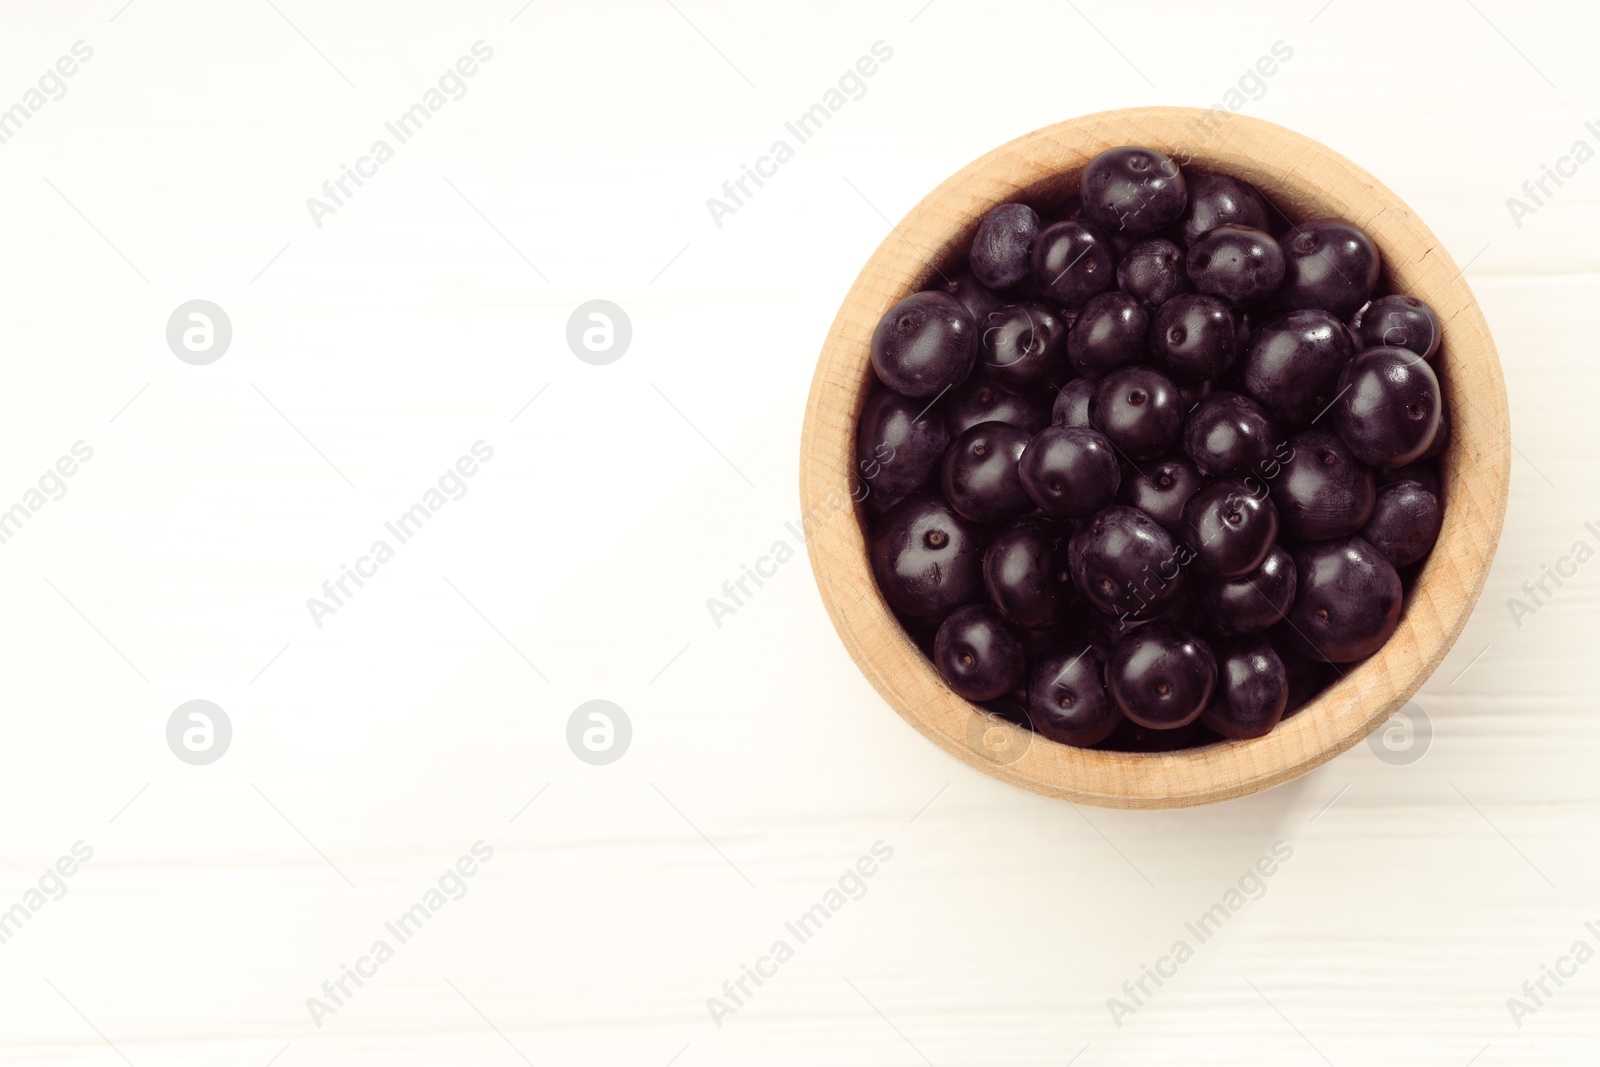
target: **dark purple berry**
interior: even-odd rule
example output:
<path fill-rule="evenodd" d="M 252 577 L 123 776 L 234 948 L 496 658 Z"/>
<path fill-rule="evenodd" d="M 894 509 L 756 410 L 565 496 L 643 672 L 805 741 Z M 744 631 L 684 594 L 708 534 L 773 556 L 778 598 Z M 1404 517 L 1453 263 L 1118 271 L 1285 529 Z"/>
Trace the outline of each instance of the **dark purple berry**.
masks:
<path fill-rule="evenodd" d="M 1076 599 L 1076 590 L 1071 578 L 1067 556 L 1068 531 L 1052 522 L 1041 517 L 1025 517 L 999 533 L 985 552 L 983 562 L 984 583 L 991 601 L 1004 617 L 1019 626 L 1032 630 L 1056 626 L 1065 620 L 1067 612 Z"/>
<path fill-rule="evenodd" d="M 1415 481 L 1402 481 L 1388 485 L 1379 491 L 1371 518 L 1361 531 L 1361 536 L 1367 541 L 1395 567 L 1405 567 L 1426 557 L 1432 549 L 1442 526 L 1443 510 L 1437 497 Z"/>
<path fill-rule="evenodd" d="M 1280 546 L 1274 546 L 1259 567 L 1247 575 L 1230 579 L 1216 579 L 1206 583 L 1201 591 L 1201 602 L 1208 615 L 1227 630 L 1236 633 L 1251 633 L 1265 630 L 1283 620 L 1292 606 L 1296 590 L 1297 576 L 1292 556 Z"/>
<path fill-rule="evenodd" d="M 953 611 L 939 627 L 934 644 L 933 663 L 952 691 L 970 701 L 994 700 L 1012 692 L 1024 678 L 1025 656 L 1020 636 L 991 608 L 980 604 L 969 604 Z"/>
<path fill-rule="evenodd" d="M 981 331 L 979 339 L 981 365 L 992 379 L 1010 387 L 1024 391 L 1060 385 L 1070 376 L 1066 356 L 1067 325 L 1060 316 L 1041 303 L 1028 302 L 1010 305 L 993 312 L 980 322 Z"/>
<path fill-rule="evenodd" d="M 1176 244 L 1163 238 L 1152 238 L 1135 243 L 1118 262 L 1116 270 L 1117 284 L 1122 291 L 1132 296 L 1148 309 L 1155 309 L 1175 295 L 1191 288 L 1184 266 L 1184 253 Z"/>
<path fill-rule="evenodd" d="M 1291 455 L 1284 461 L 1277 477 L 1269 482 L 1270 493 L 1278 508 L 1281 530 L 1285 540 L 1306 542 L 1345 537 L 1359 531 L 1371 516 L 1376 494 L 1373 471 L 1354 457 L 1339 436 L 1323 430 L 1308 430 L 1290 439 Z"/>
<path fill-rule="evenodd" d="M 1349 325 L 1363 348 L 1384 347 L 1398 347 L 1410 350 L 1425 359 L 1431 359 L 1439 350 L 1442 330 L 1436 314 L 1427 304 L 1413 297 L 1400 295 L 1392 295 L 1375 299 L 1356 312 Z"/>
<path fill-rule="evenodd" d="M 1177 535 L 1181 527 L 1183 506 L 1203 482 L 1193 463 L 1181 453 L 1173 453 L 1157 461 L 1128 465 L 1124 472 L 1118 497 L 1119 503 L 1139 509 L 1148 515 L 1170 533 Z"/>
<path fill-rule="evenodd" d="M 1180 293 L 1167 301 L 1153 315 L 1147 337 L 1147 346 L 1156 363 L 1176 379 L 1195 381 L 1217 378 L 1234 362 L 1237 350 L 1235 318 L 1227 305 L 1216 297 L 1198 293 Z"/>
<path fill-rule="evenodd" d="M 1152 233 L 1178 221 L 1187 207 L 1187 186 L 1182 172 L 1170 158 L 1151 149 L 1133 146 L 1124 146 L 1104 151 L 1091 160 L 1083 172 L 1080 184 L 1083 211 L 1089 218 L 1109 232 Z"/>
<path fill-rule="evenodd" d="M 1268 206 L 1254 187 L 1241 180 L 1218 174 L 1195 174 L 1189 178 L 1189 205 L 1181 220 L 1181 233 L 1186 243 L 1192 246 L 1201 235 L 1221 225 L 1238 224 L 1261 230 L 1268 230 L 1269 220 Z"/>
<path fill-rule="evenodd" d="M 880 380 L 892 390 L 911 397 L 932 397 L 966 379 L 976 359 L 976 330 L 971 315 L 959 301 L 944 292 L 929 291 L 913 294 L 893 306 L 878 324 L 871 342 L 871 363 Z"/>
<path fill-rule="evenodd" d="M 1153 613 L 1171 601 L 1181 589 L 1182 567 L 1178 547 L 1170 534 L 1145 513 L 1126 506 L 1113 505 L 1086 521 L 1069 542 L 1069 564 L 1075 584 L 1086 600 L 1099 611 L 1116 616 Z"/>
<path fill-rule="evenodd" d="M 1357 459 L 1373 466 L 1392 469 L 1423 458 L 1435 438 L 1443 405 L 1442 389 L 1430 364 L 1408 349 L 1388 347 L 1362 351 L 1347 365 L 1339 383 L 1339 396 L 1333 407 L 1333 425 Z"/>
<path fill-rule="evenodd" d="M 1016 517 L 1032 505 L 1019 475 L 1019 461 L 1031 437 L 1027 431 L 1007 423 L 990 422 L 971 427 L 950 445 L 944 457 L 941 470 L 941 484 L 945 498 L 960 515 L 976 523 L 997 523 Z"/>
<path fill-rule="evenodd" d="M 1178 391 L 1170 379 L 1147 367 L 1131 366 L 1113 372 L 1098 382 L 1090 406 L 1090 420 L 1124 456 L 1135 461 L 1153 459 L 1167 452 L 1176 441 L 1182 428 L 1184 410 Z"/>
<path fill-rule="evenodd" d="M 1275 542 L 1278 530 L 1277 509 L 1265 492 L 1254 496 L 1243 479 L 1226 479 L 1204 485 L 1190 497 L 1183 511 L 1183 538 L 1194 554 L 1195 567 L 1205 574 L 1226 579 L 1243 577 L 1256 570 L 1265 561 Z"/>
<path fill-rule="evenodd" d="M 1288 675 L 1284 664 L 1273 648 L 1259 637 L 1232 638 L 1214 648 L 1218 676 L 1215 694 L 1200 718 L 1203 724 L 1224 737 L 1239 740 L 1263 737 L 1279 722 L 1287 704 L 1289 693 Z"/>
<path fill-rule="evenodd" d="M 1083 308 L 1067 339 L 1067 354 L 1072 367 L 1084 378 L 1098 379 L 1112 371 L 1138 361 L 1144 355 L 1146 333 L 1150 318 L 1149 313 L 1133 296 L 1123 292 L 1111 291 L 1094 296 Z"/>
<path fill-rule="evenodd" d="M 1376 284 L 1380 268 L 1379 253 L 1370 238 L 1353 224 L 1337 219 L 1320 219 L 1299 224 L 1289 231 L 1280 242 L 1286 259 L 1286 272 L 1279 294 L 1280 305 L 1287 309 L 1318 308 L 1328 311 L 1341 320 L 1347 319 L 1368 300 Z"/>
<path fill-rule="evenodd" d="M 1280 425 L 1289 430 L 1304 428 L 1325 412 L 1337 395 L 1339 377 L 1354 353 L 1354 343 L 1345 325 L 1329 312 L 1319 310 L 1299 310 L 1270 321 L 1254 331 L 1243 361 L 1243 383 L 1245 391 L 1262 404 Z"/>
<path fill-rule="evenodd" d="M 1108 239 L 1101 231 L 1081 222 L 1069 220 L 1052 224 L 1041 233 L 1035 247 L 1032 263 L 1032 279 L 1039 292 L 1048 300 L 1065 308 L 1079 309 L 1093 296 L 1113 288 L 1116 283 L 1113 251 Z"/>
<path fill-rule="evenodd" d="M 1198 292 L 1216 296 L 1233 306 L 1254 304 L 1272 295 L 1284 278 L 1285 260 L 1281 249 L 1271 235 L 1260 229 L 1234 224 L 1223 224 L 1212 229 L 1191 244 L 1186 257 L 1186 271 Z"/>
<path fill-rule="evenodd" d="M 1162 621 L 1139 628 L 1114 648 L 1106 668 L 1107 688 L 1116 704 L 1131 721 L 1151 729 L 1176 729 L 1198 720 L 1210 700 L 1217 681 L 1217 667 L 1211 649 L 1199 638 Z"/>
<path fill-rule="evenodd" d="M 920 399 L 911 399 L 886 389 L 875 392 L 869 399 L 858 423 L 856 458 L 858 475 L 876 493 L 893 498 L 903 497 L 926 482 L 944 454 L 949 441 L 943 413 Z"/>
<path fill-rule="evenodd" d="M 940 620 L 958 605 L 980 600 L 984 593 L 981 570 L 983 546 L 979 529 L 932 494 L 917 494 L 891 507 L 872 533 L 871 558 L 876 580 L 891 608 L 898 614 L 916 619 Z"/>
<path fill-rule="evenodd" d="M 1373 546 L 1358 536 L 1303 545 L 1293 552 L 1299 579 L 1296 600 L 1288 619 L 1296 633 L 1320 659 L 1335 663 L 1353 662 L 1376 652 L 1396 630 L 1401 612 L 1403 591 L 1401 581 L 1394 567 Z"/>
<path fill-rule="evenodd" d="M 1042 228 L 1039 217 L 1032 208 L 1020 203 L 1001 204 L 988 212 L 980 222 L 969 252 L 969 266 L 977 280 L 991 289 L 1008 289 L 1020 283 L 1029 276 L 1033 249 Z"/>
<path fill-rule="evenodd" d="M 1267 469 L 1284 441 L 1264 409 L 1250 397 L 1230 392 L 1215 392 L 1201 398 L 1188 413 L 1185 424 L 1183 442 L 1185 450 L 1200 471 L 1212 476 L 1241 476 L 1261 473 Z"/>
<path fill-rule="evenodd" d="M 1053 426 L 1040 431 L 1028 445 L 1021 458 L 1020 473 L 1023 486 L 1035 505 L 1046 514 L 1058 518 L 1082 518 L 1102 509 L 1114 500 L 1120 481 L 1119 461 L 1108 440 L 1097 429 Z"/>
<path fill-rule="evenodd" d="M 1099 650 L 1086 642 L 1079 642 L 1035 661 L 1028 679 L 1027 708 L 1033 730 L 1050 740 L 1081 747 L 1093 746 L 1107 739 L 1125 719 L 1110 696 L 1104 683 L 1104 661 Z"/>

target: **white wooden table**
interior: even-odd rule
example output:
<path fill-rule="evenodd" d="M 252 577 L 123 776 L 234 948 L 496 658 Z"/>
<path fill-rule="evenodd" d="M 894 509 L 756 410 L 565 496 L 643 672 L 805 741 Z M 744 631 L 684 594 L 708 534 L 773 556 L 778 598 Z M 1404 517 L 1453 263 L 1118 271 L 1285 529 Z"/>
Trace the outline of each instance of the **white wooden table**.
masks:
<path fill-rule="evenodd" d="M 1561 962 L 1577 940 L 1600 950 L 1594 655 L 1600 564 L 1586 563 L 1532 615 L 1516 620 L 1506 603 L 1581 540 L 1600 550 L 1594 340 L 1600 163 L 1585 163 L 1518 225 L 1505 201 L 1583 140 L 1600 149 L 1595 11 L 1578 3 L 1272 4 L 827 3 L 780 9 L 704 1 L 419 4 L 77 0 L 10 4 L 0 39 L 0 109 L 23 104 L 0 146 L 0 510 L 23 505 L 0 547 L 5 743 L 0 748 L 0 1059 L 25 1064 L 965 1064 L 1593 1064 L 1600 1053 L 1600 962 Z M 1323 139 L 1398 190 L 1466 267 L 1502 349 L 1518 448 L 1505 536 L 1482 602 L 1456 649 L 1417 699 L 1433 730 L 1423 758 L 1397 766 L 1363 745 L 1293 784 L 1231 804 L 1176 813 L 1114 813 L 1043 801 L 968 771 L 916 736 L 869 689 L 833 635 L 800 552 L 717 627 L 704 602 L 792 533 L 798 427 L 814 357 L 839 300 L 869 252 L 925 190 L 998 142 L 1063 117 L 1124 105 L 1217 103 L 1280 40 L 1293 55 L 1237 99 L 1244 110 Z M 613 364 L 586 365 L 564 339 L 573 308 L 597 298 L 625 308 L 633 340 Z M 172 310 L 200 298 L 226 310 L 233 340 L 210 365 L 180 362 L 164 338 Z M 625 709 L 632 743 L 615 763 L 589 766 L 568 750 L 568 717 L 595 698 Z M 168 717 L 192 699 L 224 708 L 233 738 L 215 763 L 189 766 L 167 747 Z M 1188 930 L 1276 844 L 1291 855 L 1203 944 Z M 803 145 L 785 131 L 881 41 L 877 62 Z M 770 175 L 716 221 L 706 202 L 759 163 Z M 786 928 L 841 885 L 851 895 L 803 942 Z M 1507 1005 L 1549 966 L 1571 972 L 1518 1019 Z M 429 517 L 402 543 L 385 528 L 420 502 Z M 422 916 L 403 942 L 386 927 L 419 903 Z M 40 81 L 81 40 L 92 56 Z M 385 127 L 422 103 L 404 143 Z M 346 564 L 368 577 L 328 600 Z M 1131 999 L 1146 965 L 1171 975 Z M 93 456 L 49 476 L 80 440 Z"/>

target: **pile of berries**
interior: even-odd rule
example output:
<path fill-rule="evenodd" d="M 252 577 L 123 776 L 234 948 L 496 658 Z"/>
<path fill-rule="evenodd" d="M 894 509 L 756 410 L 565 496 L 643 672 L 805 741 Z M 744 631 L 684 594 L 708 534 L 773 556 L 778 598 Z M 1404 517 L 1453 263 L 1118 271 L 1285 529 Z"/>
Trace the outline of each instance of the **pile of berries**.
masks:
<path fill-rule="evenodd" d="M 1441 325 L 1429 306 L 1407 294 L 1378 295 L 1380 253 L 1362 229 L 1336 218 L 1292 223 L 1244 180 L 1182 168 L 1160 152 L 1131 145 L 1102 152 L 1084 169 L 1078 196 L 1054 208 L 1005 203 L 982 217 L 963 270 L 889 308 L 870 341 L 875 384 L 857 424 L 857 457 L 866 482 L 871 564 L 884 599 L 954 692 L 1060 743 L 1151 752 L 1264 735 L 1350 665 L 1376 652 L 1396 630 L 1407 588 L 1436 541 L 1443 517 L 1437 461 L 1448 440 L 1449 416 L 1432 362 L 1439 356 Z"/>

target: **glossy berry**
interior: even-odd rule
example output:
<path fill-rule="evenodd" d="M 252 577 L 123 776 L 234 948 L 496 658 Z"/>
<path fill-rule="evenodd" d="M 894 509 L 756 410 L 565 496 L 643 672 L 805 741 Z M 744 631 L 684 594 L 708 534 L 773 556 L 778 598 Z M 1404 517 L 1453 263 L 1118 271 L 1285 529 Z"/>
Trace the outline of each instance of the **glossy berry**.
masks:
<path fill-rule="evenodd" d="M 932 397 L 966 379 L 976 359 L 976 332 L 971 315 L 959 301 L 944 292 L 929 291 L 913 294 L 893 306 L 884 316 L 875 330 L 871 345 L 871 363 L 880 380 L 890 388 L 908 397 Z"/>
<path fill-rule="evenodd" d="M 966 431 L 949 446 L 943 459 L 940 482 L 945 498 L 958 513 L 971 521 L 985 524 L 1005 521 L 1020 514 L 1032 506 L 1019 475 L 1019 461 L 1031 437 L 1024 429 L 1005 423 L 990 422 L 977 425 Z"/>
<path fill-rule="evenodd" d="M 982 321 L 979 341 L 981 366 L 992 379 L 1015 389 L 1026 390 L 1058 385 L 1069 377 L 1066 356 L 1067 324 L 1053 311 L 1041 303 L 1028 302 L 1009 305 L 991 313 Z"/>
<path fill-rule="evenodd" d="M 1006 297 L 983 285 L 968 271 L 942 281 L 937 290 L 953 297 L 967 309 L 975 324 L 981 323 L 989 313 L 1011 302 Z"/>
<path fill-rule="evenodd" d="M 1254 495 L 1243 479 L 1225 479 L 1204 485 L 1190 497 L 1183 511 L 1183 539 L 1194 554 L 1193 563 L 1201 573 L 1226 579 L 1242 577 L 1256 570 L 1266 559 L 1275 542 L 1278 531 L 1277 509 L 1264 491 Z"/>
<path fill-rule="evenodd" d="M 1032 280 L 1039 292 L 1048 300 L 1065 308 L 1079 309 L 1093 296 L 1110 289 L 1115 285 L 1114 254 L 1108 239 L 1100 230 L 1075 220 L 1066 220 L 1047 227 L 1038 237 L 1032 261 Z"/>
<path fill-rule="evenodd" d="M 1286 261 L 1286 273 L 1278 294 L 1281 305 L 1287 309 L 1318 308 L 1328 311 L 1341 320 L 1347 319 L 1368 300 L 1376 284 L 1380 268 L 1380 257 L 1375 245 L 1365 233 L 1353 224 L 1338 219 L 1320 219 L 1299 224 L 1285 234 L 1281 242 Z"/>
<path fill-rule="evenodd" d="M 876 580 L 891 608 L 900 615 L 916 619 L 940 620 L 957 606 L 981 599 L 984 593 L 981 570 L 983 547 L 980 530 L 933 494 L 916 494 L 891 507 L 873 530 L 870 554 Z"/>
<path fill-rule="evenodd" d="M 988 375 L 975 372 L 966 382 L 952 390 L 943 402 L 945 424 L 951 437 L 955 437 L 979 423 L 993 421 L 1010 423 L 1033 434 L 1050 423 L 1050 412 L 1047 401 L 1035 395 L 1019 393 L 995 382 Z"/>
<path fill-rule="evenodd" d="M 1198 293 L 1180 293 L 1167 301 L 1153 314 L 1146 344 L 1156 364 L 1177 380 L 1198 381 L 1219 377 L 1234 362 L 1237 349 L 1236 323 L 1228 306 L 1217 297 Z"/>
<path fill-rule="evenodd" d="M 1080 641 L 1034 661 L 1028 680 L 1026 706 L 1032 728 L 1042 736 L 1060 743 L 1083 747 L 1096 745 L 1110 737 L 1125 718 L 1111 698 L 1104 681 L 1104 662 L 1100 651 L 1088 643 Z"/>
<path fill-rule="evenodd" d="M 1079 378 L 1070 381 L 1058 391 L 1052 406 L 1052 424 L 1059 426 L 1091 426 L 1089 411 L 1096 384 L 1091 380 Z"/>
<path fill-rule="evenodd" d="M 1241 180 L 1218 174 L 1195 174 L 1189 178 L 1189 205 L 1181 220 L 1180 231 L 1186 244 L 1192 246 L 1201 235 L 1221 225 L 1236 224 L 1267 231 L 1269 224 L 1269 215 L 1266 203 L 1254 187 Z"/>
<path fill-rule="evenodd" d="M 1214 648 L 1218 675 L 1215 693 L 1202 715 L 1201 723 L 1226 738 L 1241 740 L 1264 736 L 1279 722 L 1287 705 L 1289 693 L 1288 673 L 1282 661 L 1270 644 L 1260 638 L 1232 638 Z"/>
<path fill-rule="evenodd" d="M 1125 468 L 1118 496 L 1118 502 L 1144 512 L 1170 533 L 1176 534 L 1181 528 L 1183 508 L 1189 498 L 1203 483 L 1203 479 L 1189 459 L 1181 453 L 1172 453 L 1159 460 L 1129 465 Z"/>
<path fill-rule="evenodd" d="M 1135 461 L 1154 459 L 1166 453 L 1176 441 L 1183 424 L 1184 410 L 1178 392 L 1172 381 L 1156 371 L 1144 366 L 1131 366 L 1112 372 L 1097 384 L 1090 407 L 1090 420 L 1124 456 Z"/>
<path fill-rule="evenodd" d="M 1405 567 L 1422 559 L 1430 553 L 1441 529 L 1443 516 L 1442 506 L 1436 495 L 1414 481 L 1399 481 L 1379 490 L 1372 515 L 1360 535 L 1395 567 Z"/>
<path fill-rule="evenodd" d="M 1042 228 L 1039 216 L 1032 208 L 1020 203 L 1001 204 L 988 212 L 980 222 L 970 248 L 969 264 L 973 274 L 982 284 L 992 289 L 1007 289 L 1017 285 L 1027 278 L 1030 272 L 1032 251 Z"/>
<path fill-rule="evenodd" d="M 1296 599 L 1288 620 L 1303 642 L 1308 642 L 1318 658 L 1335 663 L 1353 662 L 1372 654 L 1385 643 L 1397 627 L 1401 611 L 1403 588 L 1394 566 L 1361 537 L 1348 537 L 1301 546 L 1293 552 L 1299 578 Z"/>
<path fill-rule="evenodd" d="M 1082 518 L 1102 509 L 1114 500 L 1120 483 L 1120 472 L 1118 458 L 1108 440 L 1096 429 L 1080 427 L 1050 427 L 1038 433 L 1027 446 L 1020 461 L 1020 473 L 1023 486 L 1034 504 L 1047 515 L 1059 518 Z"/>
<path fill-rule="evenodd" d="M 1069 568 L 1080 593 L 1096 610 L 1115 616 L 1153 613 L 1172 601 L 1183 585 L 1177 546 L 1170 534 L 1145 513 L 1123 505 L 1112 505 L 1085 522 L 1069 541 Z"/>
<path fill-rule="evenodd" d="M 1217 667 L 1211 649 L 1200 638 L 1164 622 L 1155 622 L 1139 628 L 1114 648 L 1106 668 L 1107 688 L 1118 707 L 1131 721 L 1151 729 L 1176 729 L 1198 720 L 1210 700 L 1217 681 Z"/>
<path fill-rule="evenodd" d="M 949 441 L 943 413 L 919 399 L 911 399 L 886 389 L 874 393 L 869 399 L 858 423 L 856 456 L 858 476 L 876 493 L 892 498 L 903 497 L 926 482 L 944 454 Z"/>
<path fill-rule="evenodd" d="M 1067 561 L 1068 531 L 1053 522 L 1039 517 L 1024 517 L 999 533 L 986 550 L 983 560 L 984 583 L 991 602 L 1005 618 L 1023 628 L 1034 630 L 1055 626 L 1064 621 L 1077 596 Z"/>
<path fill-rule="evenodd" d="M 1235 224 L 1223 224 L 1212 229 L 1191 244 L 1186 257 L 1186 270 L 1197 291 L 1215 296 L 1236 307 L 1254 304 L 1274 294 L 1284 277 L 1285 261 L 1282 250 L 1272 236 L 1263 230 Z"/>
<path fill-rule="evenodd" d="M 1217 624 L 1234 633 L 1252 633 L 1266 630 L 1283 620 L 1293 603 L 1296 589 L 1297 575 L 1291 554 L 1280 546 L 1273 546 L 1259 567 L 1245 575 L 1229 579 L 1212 579 L 1203 586 L 1200 596 L 1203 609 Z"/>
<path fill-rule="evenodd" d="M 1309 542 L 1349 536 L 1360 530 L 1371 516 L 1377 490 L 1372 470 L 1354 457 L 1339 436 L 1323 430 L 1309 430 L 1290 439 L 1291 454 L 1270 484 L 1270 493 L 1278 508 L 1282 534 L 1286 540 Z"/>
<path fill-rule="evenodd" d="M 1091 160 L 1083 172 L 1079 189 L 1084 215 L 1109 232 L 1152 233 L 1178 221 L 1187 207 L 1187 183 L 1177 164 L 1161 153 L 1143 147 L 1125 146 L 1104 151 Z"/>
<path fill-rule="evenodd" d="M 1144 354 L 1146 333 L 1150 319 L 1149 312 L 1134 297 L 1124 292 L 1110 291 L 1095 296 L 1084 306 L 1067 339 L 1068 360 L 1079 375 L 1097 380 L 1115 369 L 1137 362 Z"/>
<path fill-rule="evenodd" d="M 1421 459 L 1435 439 L 1443 405 L 1441 386 L 1429 363 L 1408 349 L 1388 347 L 1362 351 L 1346 366 L 1339 383 L 1339 395 L 1332 409 L 1334 427 L 1357 458 L 1372 466 L 1390 469 Z"/>
<path fill-rule="evenodd" d="M 1431 359 L 1439 350 L 1442 330 L 1436 314 L 1427 304 L 1413 297 L 1400 295 L 1390 295 L 1375 299 L 1356 312 L 1349 325 L 1363 348 L 1396 347 L 1407 349 L 1426 359 Z"/>
<path fill-rule="evenodd" d="M 1356 350 L 1353 340 L 1344 324 L 1328 311 L 1299 310 L 1270 321 L 1254 330 L 1243 361 L 1242 383 L 1246 392 L 1263 405 L 1279 424 L 1289 430 L 1304 428 L 1326 411 L 1337 395 L 1339 377 Z"/>
<path fill-rule="evenodd" d="M 1184 449 L 1200 471 L 1212 476 L 1241 476 L 1266 472 L 1284 440 L 1264 409 L 1252 398 L 1233 392 L 1215 392 L 1202 397 L 1189 412 L 1185 422 L 1183 440 Z"/>
<path fill-rule="evenodd" d="M 1010 693 L 1022 682 L 1025 670 L 1025 655 L 1021 640 L 1015 630 L 987 605 L 971 604 L 956 609 L 940 626 L 934 642 L 933 663 L 952 691 L 970 701 L 994 700 Z"/>
<path fill-rule="evenodd" d="M 1136 243 L 1119 259 L 1116 269 L 1117 286 L 1124 292 L 1132 296 L 1148 309 L 1155 309 L 1178 293 L 1189 290 L 1191 286 L 1184 268 L 1184 253 L 1176 244 L 1163 238 L 1151 238 Z"/>

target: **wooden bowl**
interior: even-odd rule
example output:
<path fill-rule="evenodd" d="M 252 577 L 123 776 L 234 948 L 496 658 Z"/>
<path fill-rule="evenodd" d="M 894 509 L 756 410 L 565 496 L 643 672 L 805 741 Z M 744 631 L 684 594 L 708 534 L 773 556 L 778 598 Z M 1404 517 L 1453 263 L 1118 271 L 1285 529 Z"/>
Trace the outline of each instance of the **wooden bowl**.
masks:
<path fill-rule="evenodd" d="M 1314 140 L 1268 122 L 1221 112 L 1161 107 L 1104 112 L 1049 126 L 1004 145 L 967 166 L 924 198 L 879 246 L 847 295 L 825 342 L 810 392 L 803 430 L 800 487 L 810 557 L 824 603 L 848 651 L 885 700 L 923 735 L 973 768 L 1036 793 L 1111 808 L 1173 808 L 1242 796 L 1297 777 L 1358 743 L 1413 695 L 1457 639 L 1483 586 L 1502 527 L 1510 463 L 1509 415 L 1501 372 L 1488 327 L 1460 270 L 1432 233 L 1397 196 L 1359 167 Z M 939 269 L 961 264 L 980 217 L 1003 201 L 1057 204 L 1076 192 L 1082 168 L 1099 152 L 1121 144 L 1154 147 L 1182 164 L 1229 173 L 1252 182 L 1293 220 L 1340 216 L 1362 226 L 1383 254 L 1379 292 L 1411 293 L 1433 306 L 1443 325 L 1442 355 L 1436 361 L 1450 408 L 1452 436 L 1444 460 L 1444 521 L 1438 543 L 1409 594 L 1398 629 L 1387 644 L 1263 738 L 1161 754 L 1086 750 L 1058 744 L 995 717 L 951 693 L 887 608 L 871 574 L 859 502 L 863 485 L 853 468 L 855 427 L 870 386 L 869 341 L 882 315 L 894 302 L 939 280 Z"/>

